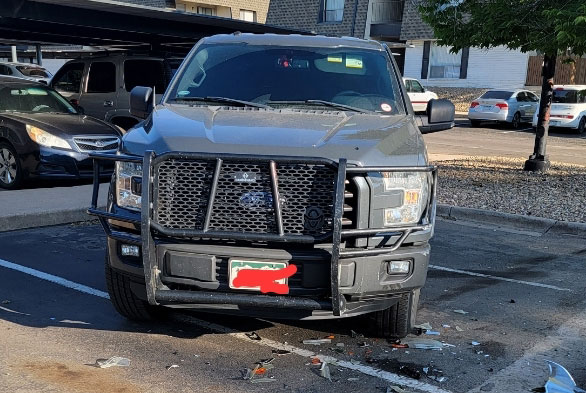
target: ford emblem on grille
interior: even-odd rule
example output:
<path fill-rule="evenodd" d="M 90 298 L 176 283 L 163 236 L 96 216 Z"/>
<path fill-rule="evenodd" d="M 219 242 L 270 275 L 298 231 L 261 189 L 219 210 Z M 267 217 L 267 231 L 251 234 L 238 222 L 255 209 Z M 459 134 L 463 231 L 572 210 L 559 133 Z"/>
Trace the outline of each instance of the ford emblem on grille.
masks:
<path fill-rule="evenodd" d="M 258 174 L 251 172 L 238 172 L 234 174 L 234 181 L 238 183 L 256 183 Z"/>
<path fill-rule="evenodd" d="M 317 231 L 321 229 L 324 225 L 325 219 L 322 209 L 312 206 L 306 209 L 304 216 L 304 228 L 309 231 Z"/>
<path fill-rule="evenodd" d="M 249 209 L 260 208 L 273 208 L 273 198 L 272 193 L 268 192 L 262 192 L 258 191 L 256 192 L 248 192 L 243 194 L 239 199 L 240 205 L 244 207 Z M 280 196 L 281 207 L 285 206 L 285 198 Z"/>

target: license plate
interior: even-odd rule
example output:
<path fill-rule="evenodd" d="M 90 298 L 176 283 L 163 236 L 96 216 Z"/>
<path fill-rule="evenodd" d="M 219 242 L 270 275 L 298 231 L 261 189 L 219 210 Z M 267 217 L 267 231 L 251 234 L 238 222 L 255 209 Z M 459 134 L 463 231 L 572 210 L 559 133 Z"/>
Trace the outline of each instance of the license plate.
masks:
<path fill-rule="evenodd" d="M 260 291 L 260 286 L 234 286 L 234 280 L 237 276 L 239 271 L 244 269 L 249 270 L 267 271 L 284 269 L 288 266 L 287 263 L 279 262 L 244 261 L 242 260 L 229 260 L 229 287 L 235 289 L 241 289 L 255 291 Z M 282 284 L 287 284 L 287 277 L 279 280 L 275 280 L 275 283 Z"/>
<path fill-rule="evenodd" d="M 555 126 L 559 125 L 559 121 L 553 120 L 554 121 L 550 120 L 550 126 Z"/>

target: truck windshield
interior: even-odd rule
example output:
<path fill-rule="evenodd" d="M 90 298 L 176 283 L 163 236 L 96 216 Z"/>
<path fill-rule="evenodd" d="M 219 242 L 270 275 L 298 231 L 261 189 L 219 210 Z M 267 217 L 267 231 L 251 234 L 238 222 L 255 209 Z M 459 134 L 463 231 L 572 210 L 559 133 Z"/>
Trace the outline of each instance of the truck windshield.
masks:
<path fill-rule="evenodd" d="M 189 59 L 186 67 L 178 77 L 167 99 L 175 103 L 206 104 L 206 98 L 213 98 L 208 105 L 219 105 L 217 98 L 242 101 L 251 104 L 267 105 L 274 108 L 293 107 L 318 107 L 322 110 L 355 110 L 359 112 L 379 112 L 389 114 L 404 114 L 405 110 L 397 81 L 385 51 L 339 47 L 325 48 L 235 44 L 202 45 Z"/>

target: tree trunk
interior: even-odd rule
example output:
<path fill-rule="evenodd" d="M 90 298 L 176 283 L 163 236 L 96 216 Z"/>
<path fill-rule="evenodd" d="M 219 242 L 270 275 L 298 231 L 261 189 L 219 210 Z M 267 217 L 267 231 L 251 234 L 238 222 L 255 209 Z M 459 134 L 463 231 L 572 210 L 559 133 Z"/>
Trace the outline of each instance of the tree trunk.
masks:
<path fill-rule="evenodd" d="M 542 70 L 542 87 L 541 98 L 539 106 L 539 110 L 534 149 L 533 153 L 525 163 L 524 170 L 537 172 L 545 172 L 550 168 L 550 163 L 546 155 L 546 147 L 549 128 L 550 111 L 552 100 L 554 79 L 556 64 L 556 55 L 545 55 Z"/>

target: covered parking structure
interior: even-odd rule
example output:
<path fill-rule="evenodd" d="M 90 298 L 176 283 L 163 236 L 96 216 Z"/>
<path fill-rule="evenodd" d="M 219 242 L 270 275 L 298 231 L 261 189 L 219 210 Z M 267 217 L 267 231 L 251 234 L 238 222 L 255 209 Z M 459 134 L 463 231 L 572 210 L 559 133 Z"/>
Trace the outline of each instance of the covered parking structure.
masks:
<path fill-rule="evenodd" d="M 67 44 L 124 49 L 146 50 L 173 53 L 185 53 L 201 38 L 210 35 L 235 32 L 264 33 L 294 33 L 294 31 L 262 24 L 224 18 L 191 14 L 180 11 L 147 7 L 107 0 L 0 0 L 0 44 L 11 45 Z"/>

